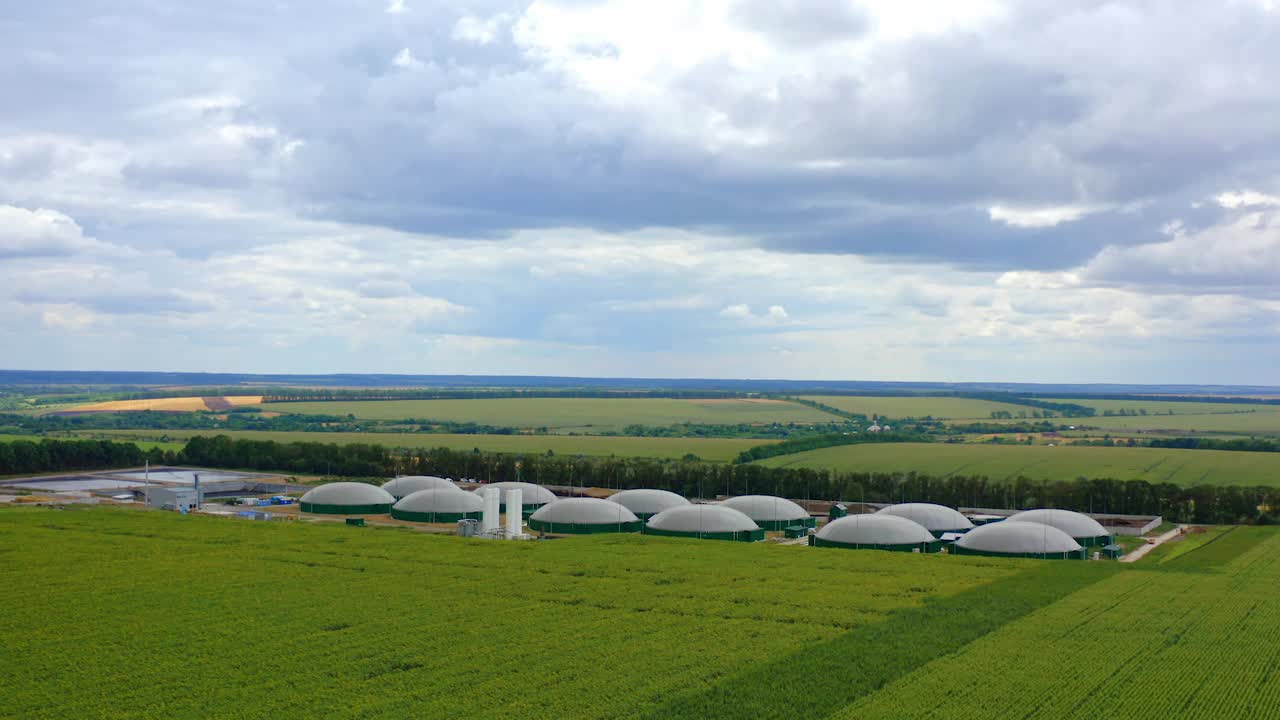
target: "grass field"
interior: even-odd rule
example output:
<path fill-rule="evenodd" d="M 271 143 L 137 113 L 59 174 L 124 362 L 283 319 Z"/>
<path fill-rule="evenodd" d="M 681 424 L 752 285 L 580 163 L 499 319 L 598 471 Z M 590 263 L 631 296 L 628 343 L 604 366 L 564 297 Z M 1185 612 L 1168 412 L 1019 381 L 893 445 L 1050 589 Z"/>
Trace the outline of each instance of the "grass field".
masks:
<path fill-rule="evenodd" d="M 0 580 L 15 588 L 0 619 L 6 650 L 0 660 L 6 683 L 4 713 L 14 717 L 312 718 L 455 718 L 460 717 L 716 719 L 723 718 L 1223 718 L 1273 716 L 1280 691 L 1272 676 L 1277 668 L 1280 612 L 1273 590 L 1280 578 L 1280 532 L 1267 528 L 1232 529 L 1166 563 L 1126 567 L 1108 562 L 1039 561 L 854 551 L 627 536 L 597 536 L 537 543 L 506 543 L 320 523 L 267 523 L 100 508 L 0 508 Z M 86 677 L 110 693 L 86 692 Z"/>
<path fill-rule="evenodd" d="M 1150 482 L 1170 482 L 1182 485 L 1208 484 L 1227 485 L 1280 485 L 1280 453 L 1271 453 L 1112 447 L 1022 445 L 885 443 L 841 446 L 770 458 L 758 462 L 769 467 L 797 467 L 869 472 L 919 472 L 937 476 L 957 475 L 984 475 L 993 479 L 1011 478 L 1021 475 L 1034 479 L 1067 480 L 1083 476 L 1088 478 L 1141 479 Z"/>
<path fill-rule="evenodd" d="M 457 450 L 475 449 L 492 452 L 544 454 L 548 449 L 559 455 L 575 455 L 668 458 L 677 459 L 691 453 L 704 460 L 722 462 L 731 460 L 744 450 L 762 444 L 777 442 L 773 440 L 718 438 L 711 439 L 537 435 L 486 435 L 474 434 L 303 432 L 183 430 L 102 430 L 83 432 L 87 436 L 136 440 L 156 438 L 162 436 L 181 441 L 196 435 L 211 436 L 221 434 L 238 439 L 269 440 L 279 442 L 364 443 L 380 444 L 395 448 L 428 448 L 445 447 Z"/>
<path fill-rule="evenodd" d="M 989 419 L 992 412 L 1002 411 L 1030 413 L 1036 409 L 1022 405 L 964 398 L 932 397 L 902 397 L 830 396 L 803 396 L 806 398 L 847 412 L 863 414 L 869 417 L 876 415 L 897 419 L 902 418 L 922 418 L 930 416 L 936 419 Z"/>
<path fill-rule="evenodd" d="M 272 403 L 263 407 L 278 412 L 353 416 L 365 419 L 392 420 L 412 418 L 441 421 L 472 422 L 497 426 L 528 428 L 544 427 L 564 431 L 616 430 L 631 424 L 662 426 L 683 423 L 715 424 L 813 422 L 839 421 L 837 417 L 797 403 L 771 400 L 696 400 L 649 398 L 618 399 L 602 398 L 513 398 L 509 399 L 359 401 Z"/>
<path fill-rule="evenodd" d="M 1280 410 L 1271 406 L 1254 408 L 1246 406 L 1231 412 L 1219 412 L 1206 414 L 1159 415 L 1137 416 L 1099 416 L 1058 421 L 1117 431 L 1164 430 L 1183 432 L 1265 435 L 1280 435 Z"/>

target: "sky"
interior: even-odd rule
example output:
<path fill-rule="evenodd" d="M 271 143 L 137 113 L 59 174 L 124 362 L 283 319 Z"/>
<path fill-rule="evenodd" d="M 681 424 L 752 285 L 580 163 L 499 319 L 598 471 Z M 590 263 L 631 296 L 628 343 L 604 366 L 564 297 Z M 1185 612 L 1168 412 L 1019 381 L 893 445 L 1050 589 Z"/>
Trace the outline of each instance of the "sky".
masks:
<path fill-rule="evenodd" d="M 962 381 L 1280 384 L 1280 7 L 1275 0 L 1145 2 L 762 0 L 468 0 L 48 0 L 0 8 L 0 369 L 334 372 Z"/>

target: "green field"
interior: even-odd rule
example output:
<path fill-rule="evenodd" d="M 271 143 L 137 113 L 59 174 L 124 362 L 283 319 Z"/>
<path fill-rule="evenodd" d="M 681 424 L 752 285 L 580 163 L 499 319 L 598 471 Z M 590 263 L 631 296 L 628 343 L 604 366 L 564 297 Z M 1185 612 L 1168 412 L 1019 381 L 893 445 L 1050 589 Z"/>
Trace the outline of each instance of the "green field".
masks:
<path fill-rule="evenodd" d="M 394 420 L 413 418 L 421 420 L 468 422 L 497 426 L 527 428 L 546 428 L 561 431 L 611 431 L 632 424 L 662 426 L 684 423 L 716 424 L 763 423 L 803 423 L 840 421 L 837 417 L 794 402 L 759 400 L 696 400 L 653 398 L 612 399 L 608 398 L 513 398 L 503 399 L 349 401 L 272 403 L 262 406 L 265 411 L 329 415 L 352 415 L 361 419 Z"/>
<path fill-rule="evenodd" d="M 184 442 L 164 441 L 149 439 L 143 439 L 127 438 L 132 441 L 143 450 L 149 450 L 155 448 L 174 451 L 181 450 L 184 446 Z M 0 442 L 11 442 L 20 440 L 34 442 L 39 442 L 46 439 L 54 440 L 79 439 L 87 439 L 83 437 L 71 435 L 44 436 L 30 435 L 12 435 L 0 434 Z M 106 438 L 124 440 L 126 438 Z M 126 433 L 134 431 L 121 431 Z"/>
<path fill-rule="evenodd" d="M 1063 419 L 1056 422 L 1101 428 L 1112 431 L 1127 432 L 1143 430 L 1168 430 L 1182 432 L 1266 435 L 1280 435 L 1280 409 L 1258 407 L 1253 409 L 1201 414 L 1130 416 L 1097 416 L 1089 418 Z"/>
<path fill-rule="evenodd" d="M 508 716 L 531 718 L 842 718 L 1219 718 L 1275 716 L 1279 614 L 1280 532 L 1267 528 L 1231 529 L 1164 564 L 1040 561 L 856 551 L 629 536 L 593 536 L 547 542 L 507 543 L 324 523 L 262 522 L 100 508 L 0 508 L 0 579 L 13 589 L 1 619 L 6 716 L 51 718 L 442 718 Z M 86 678 L 110 693 L 86 692 Z"/>
<path fill-rule="evenodd" d="M 1266 528 L 1238 528 L 1166 564 L 1120 573 L 1052 605 L 1029 614 L 968 645 L 961 652 L 933 661 L 834 715 L 841 720 L 880 718 L 954 718 L 976 709 L 985 718 L 1276 718 L 1280 704 L 1280 682 L 1276 682 L 1280 613 L 1274 590 L 1280 580 L 1280 535 Z"/>
<path fill-rule="evenodd" d="M 1001 411 L 1030 413 L 1036 409 L 1029 406 L 975 399 L 944 397 L 903 397 L 891 396 L 881 397 L 859 396 L 803 396 L 809 400 L 815 401 L 847 412 L 871 416 L 886 416 L 891 419 L 932 417 L 936 419 L 989 419 L 992 412 Z"/>
<path fill-rule="evenodd" d="M 1230 413 L 1246 411 L 1280 412 L 1280 406 L 1270 405 L 1208 402 L 1182 402 L 1151 400 L 1118 400 L 1073 398 L 1063 399 L 1046 398 L 1047 402 L 1068 403 L 1094 408 L 1100 415 L 1106 411 L 1117 412 L 1124 410 L 1133 411 L 1145 411 L 1150 415 L 1171 413 L 1175 415 L 1221 413 Z"/>
<path fill-rule="evenodd" d="M 1280 485 L 1280 453 L 1114 447 L 919 443 L 884 443 L 840 446 L 769 458 L 758 463 L 772 467 L 812 468 L 864 472 L 919 472 L 936 476 L 965 475 L 1002 479 L 1023 476 L 1034 479 L 1069 480 L 1079 477 L 1127 480 L 1136 479 L 1185 485 L 1206 484 L 1229 485 Z"/>
<path fill-rule="evenodd" d="M 193 436 L 225 435 L 237 439 L 269 440 L 278 442 L 365 443 L 412 449 L 445 447 L 457 450 L 471 450 L 475 448 L 489 452 L 542 454 L 549 450 L 559 455 L 579 455 L 679 459 L 691 453 L 704 460 L 723 462 L 731 460 L 744 450 L 762 444 L 777 442 L 773 440 L 722 438 L 656 438 L 613 436 L 503 435 L 411 433 L 377 433 L 191 430 L 100 430 L 83 432 L 84 436 L 101 437 L 124 440 L 153 439 L 162 436 L 183 441 Z M 183 443 L 174 443 L 179 450 Z"/>

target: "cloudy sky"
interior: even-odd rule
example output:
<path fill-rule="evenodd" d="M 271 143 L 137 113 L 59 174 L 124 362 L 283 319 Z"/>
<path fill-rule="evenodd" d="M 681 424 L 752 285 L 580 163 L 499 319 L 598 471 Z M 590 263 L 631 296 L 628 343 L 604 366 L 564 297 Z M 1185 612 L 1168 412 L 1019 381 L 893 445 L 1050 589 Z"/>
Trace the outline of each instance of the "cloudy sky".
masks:
<path fill-rule="evenodd" d="M 620 376 L 1280 384 L 1280 4 L 1272 0 L 1108 2 L 892 0 L 686 0 L 469 0 L 45 0 L 0 8 L 0 368 L 288 372 L 492 373 Z"/>

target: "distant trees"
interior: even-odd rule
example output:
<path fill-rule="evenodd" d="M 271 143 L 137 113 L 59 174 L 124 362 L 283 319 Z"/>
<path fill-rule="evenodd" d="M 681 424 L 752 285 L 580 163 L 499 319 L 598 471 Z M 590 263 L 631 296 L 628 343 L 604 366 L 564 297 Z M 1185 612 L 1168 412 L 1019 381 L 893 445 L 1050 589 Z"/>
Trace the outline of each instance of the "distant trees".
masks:
<path fill-rule="evenodd" d="M 141 465 L 146 459 L 157 459 L 163 463 L 165 455 L 158 452 L 146 453 L 133 443 L 92 440 L 48 440 L 34 441 L 18 440 L 9 442 L 0 442 L 0 475 L 16 475 L 47 472 L 102 469 Z"/>

